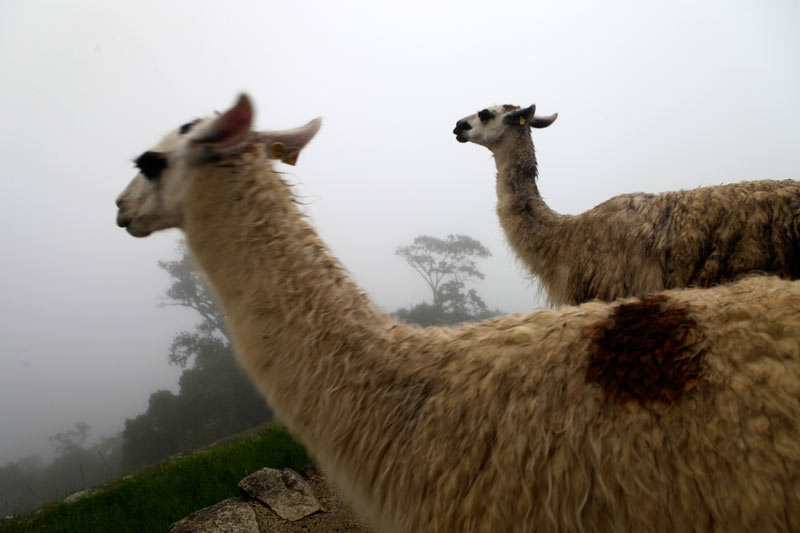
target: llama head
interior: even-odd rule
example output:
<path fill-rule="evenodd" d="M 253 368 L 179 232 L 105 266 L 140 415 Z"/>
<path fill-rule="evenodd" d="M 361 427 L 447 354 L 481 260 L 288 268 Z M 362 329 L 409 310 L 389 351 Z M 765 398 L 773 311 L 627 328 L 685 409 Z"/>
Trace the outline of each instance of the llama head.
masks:
<path fill-rule="evenodd" d="M 472 142 L 492 149 L 503 142 L 511 131 L 527 132 L 529 127 L 538 128 L 545 128 L 554 122 L 558 115 L 557 113 L 547 116 L 535 116 L 535 104 L 526 108 L 510 105 L 489 107 L 458 121 L 453 132 L 460 143 Z"/>
<path fill-rule="evenodd" d="M 317 132 L 321 123 L 320 119 L 316 119 L 299 128 L 283 131 L 251 132 L 250 128 L 253 118 L 253 107 L 247 95 L 242 94 L 228 111 L 208 118 L 194 120 L 170 132 L 157 144 L 137 157 L 134 162 L 139 172 L 117 199 L 118 212 L 117 223 L 135 237 L 144 237 L 157 230 L 181 226 L 183 215 L 183 197 L 188 183 L 194 173 L 228 155 L 234 154 L 249 142 L 261 142 L 265 144 L 267 157 L 295 165 L 298 154 Z"/>

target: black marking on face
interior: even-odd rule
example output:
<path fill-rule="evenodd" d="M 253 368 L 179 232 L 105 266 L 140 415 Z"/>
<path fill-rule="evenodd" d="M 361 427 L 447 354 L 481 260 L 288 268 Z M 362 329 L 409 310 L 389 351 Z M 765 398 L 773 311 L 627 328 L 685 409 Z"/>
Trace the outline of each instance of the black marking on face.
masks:
<path fill-rule="evenodd" d="M 457 122 L 456 126 L 453 131 L 456 136 L 456 140 L 461 143 L 466 143 L 470 139 L 463 133 L 473 128 L 467 120 L 463 119 Z"/>
<path fill-rule="evenodd" d="M 191 129 L 199 120 L 195 120 L 181 126 L 179 129 L 179 134 L 183 135 L 189 132 Z"/>
<path fill-rule="evenodd" d="M 495 118 L 495 114 L 491 111 L 488 109 L 484 109 L 478 112 L 478 116 L 481 122 L 485 124 L 486 123 Z"/>
<path fill-rule="evenodd" d="M 167 157 L 162 153 L 147 151 L 138 157 L 134 162 L 135 165 L 148 180 L 155 180 L 159 178 L 161 174 L 167 166 Z"/>

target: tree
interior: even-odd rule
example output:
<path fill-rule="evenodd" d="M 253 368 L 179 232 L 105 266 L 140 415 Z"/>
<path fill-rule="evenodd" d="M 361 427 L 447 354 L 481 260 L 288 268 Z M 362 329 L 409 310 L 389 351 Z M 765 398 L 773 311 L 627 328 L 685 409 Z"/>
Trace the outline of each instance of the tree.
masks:
<path fill-rule="evenodd" d="M 193 309 L 201 318 L 193 331 L 180 331 L 174 338 L 169 350 L 169 363 L 185 368 L 179 380 L 179 394 L 163 390 L 151 394 L 147 412 L 127 421 L 123 434 L 123 468 L 127 470 L 154 463 L 181 452 L 198 448 L 271 419 L 272 413 L 236 361 L 222 315 L 203 276 L 196 267 L 185 246 L 181 245 L 181 259 L 158 262 L 173 280 L 167 291 L 165 305 L 176 305 Z"/>
<path fill-rule="evenodd" d="M 29 456 L 0 467 L 0 501 L 3 505 L 5 515 L 20 513 L 74 492 L 103 482 L 119 475 L 119 468 L 121 445 L 119 437 L 105 438 L 87 448 L 85 444 L 90 432 L 90 426 L 83 422 L 78 422 L 70 429 L 59 432 L 49 439 L 56 444 L 55 458 L 47 464 L 38 456 Z"/>
<path fill-rule="evenodd" d="M 465 235 L 456 235 L 450 234 L 444 239 L 423 235 L 416 237 L 412 245 L 398 247 L 396 254 L 404 258 L 420 275 L 432 290 L 434 306 L 441 309 L 446 302 L 443 292 L 448 292 L 452 293 L 454 286 L 447 287 L 448 283 L 462 283 L 473 278 L 484 279 L 484 274 L 478 270 L 473 257 L 484 258 L 488 257 L 492 254 L 480 242 Z"/>
<path fill-rule="evenodd" d="M 173 282 L 166 292 L 166 302 L 162 305 L 171 306 L 180 306 L 192 309 L 200 315 L 201 319 L 194 332 L 183 331 L 176 335 L 170 348 L 169 361 L 185 369 L 189 359 L 199 351 L 199 343 L 210 337 L 220 337 L 229 345 L 230 341 L 224 321 L 215 300 L 208 287 L 207 281 L 195 264 L 183 241 L 178 247 L 182 255 L 180 259 L 171 261 L 162 260 L 158 262 L 159 266 L 171 276 Z"/>
<path fill-rule="evenodd" d="M 58 433 L 50 438 L 50 441 L 56 443 L 56 455 L 63 455 L 73 450 L 73 449 L 82 447 L 88 435 L 90 427 L 86 422 L 77 422 L 72 429 Z"/>
<path fill-rule="evenodd" d="M 450 324 L 483 319 L 500 314 L 500 310 L 489 310 L 475 289 L 466 290 L 466 282 L 475 279 L 485 279 L 484 274 L 477 268 L 476 259 L 489 257 L 492 253 L 478 241 L 468 236 L 451 234 L 444 239 L 423 235 L 416 237 L 412 245 L 398 247 L 396 253 L 405 259 L 423 279 L 432 291 L 433 304 L 423 302 L 409 309 L 402 308 L 396 311 L 395 315 L 402 320 L 426 326 Z"/>
<path fill-rule="evenodd" d="M 84 446 L 90 431 L 90 426 L 82 421 L 74 424 L 72 429 L 58 433 L 49 439 L 57 444 L 55 460 L 45 468 L 48 485 L 56 489 L 55 494 L 64 495 L 96 485 L 119 474 L 118 462 L 119 448 L 114 445 L 116 438 L 106 439 L 90 447 Z"/>

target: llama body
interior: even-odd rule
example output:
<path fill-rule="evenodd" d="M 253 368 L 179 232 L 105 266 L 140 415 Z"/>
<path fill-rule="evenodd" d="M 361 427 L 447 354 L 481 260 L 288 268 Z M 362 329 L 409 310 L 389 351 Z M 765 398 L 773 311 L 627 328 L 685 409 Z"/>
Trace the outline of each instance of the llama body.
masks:
<path fill-rule="evenodd" d="M 576 304 L 596 298 L 609 301 L 620 297 L 641 295 L 669 288 L 706 287 L 732 281 L 752 272 L 770 273 L 793 280 L 800 277 L 800 182 L 766 180 L 656 194 L 637 193 L 617 196 L 579 215 L 562 215 L 551 210 L 540 196 L 536 181 L 539 172 L 529 127 L 547 127 L 557 116 L 535 117 L 533 106 L 522 110 L 514 106 L 497 106 L 483 111 L 459 121 L 454 131 L 461 142 L 474 142 L 487 147 L 493 152 L 497 168 L 497 212 L 508 241 L 518 256 L 541 282 L 553 304 Z"/>
<path fill-rule="evenodd" d="M 162 143 L 166 163 L 158 176 L 137 176 L 119 199 L 118 223 L 139 237 L 175 219 L 220 299 L 240 361 L 278 415 L 319 460 L 344 494 L 378 531 L 403 532 L 552 531 L 660 531 L 748 529 L 787 531 L 800 529 L 800 283 L 765 276 L 707 290 L 685 290 L 609 304 L 602 302 L 511 316 L 453 328 L 423 328 L 398 324 L 376 310 L 327 250 L 295 204 L 290 188 L 274 173 L 266 156 L 268 148 L 257 134 L 236 133 L 249 125 L 250 103 L 243 97 L 229 112 L 198 125 L 196 136 Z M 300 129 L 300 148 L 314 133 Z"/>

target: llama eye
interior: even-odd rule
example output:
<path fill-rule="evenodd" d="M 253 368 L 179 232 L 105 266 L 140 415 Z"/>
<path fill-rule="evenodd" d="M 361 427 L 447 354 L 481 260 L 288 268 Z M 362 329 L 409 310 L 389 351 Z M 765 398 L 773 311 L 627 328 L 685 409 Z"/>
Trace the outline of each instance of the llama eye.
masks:
<path fill-rule="evenodd" d="M 153 180 L 158 179 L 163 171 L 167 166 L 167 160 L 165 155 L 161 153 L 148 151 L 139 156 L 134 162 L 143 175 L 149 180 Z"/>
<path fill-rule="evenodd" d="M 187 123 L 182 125 L 179 129 L 179 134 L 183 135 L 189 132 L 194 125 L 199 121 L 199 119 Z"/>
<path fill-rule="evenodd" d="M 482 123 L 486 123 L 495 117 L 494 113 L 487 109 L 484 109 L 478 112 L 478 116 Z"/>

